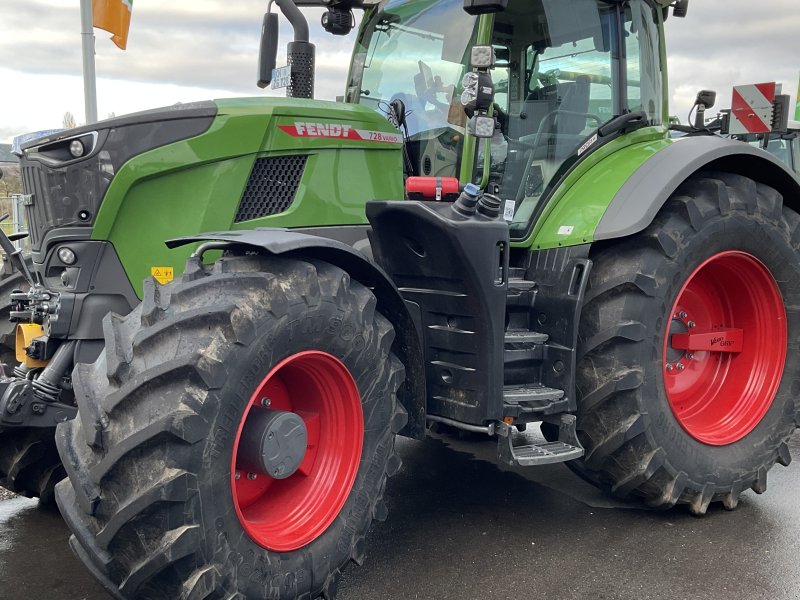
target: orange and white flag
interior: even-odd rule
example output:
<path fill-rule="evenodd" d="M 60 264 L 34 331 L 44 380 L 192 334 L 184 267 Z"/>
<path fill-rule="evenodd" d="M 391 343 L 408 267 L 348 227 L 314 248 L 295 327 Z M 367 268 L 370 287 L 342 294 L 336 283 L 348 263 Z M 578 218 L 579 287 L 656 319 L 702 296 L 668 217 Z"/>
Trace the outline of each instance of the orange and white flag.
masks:
<path fill-rule="evenodd" d="M 93 0 L 93 26 L 107 31 L 113 34 L 111 39 L 120 49 L 125 50 L 126 48 L 131 17 L 133 0 Z"/>

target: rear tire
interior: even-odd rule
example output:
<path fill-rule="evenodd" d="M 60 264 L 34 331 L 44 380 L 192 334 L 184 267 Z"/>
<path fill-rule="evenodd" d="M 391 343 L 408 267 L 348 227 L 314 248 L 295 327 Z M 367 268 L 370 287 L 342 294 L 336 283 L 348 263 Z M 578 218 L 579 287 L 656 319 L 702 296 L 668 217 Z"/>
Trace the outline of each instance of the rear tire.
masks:
<path fill-rule="evenodd" d="M 365 558 L 364 538 L 372 519 L 387 516 L 382 498 L 387 478 L 399 469 L 400 461 L 394 450 L 394 437 L 407 420 L 395 397 L 404 377 L 404 367 L 391 351 L 394 334 L 391 324 L 376 311 L 376 297 L 341 270 L 326 263 L 252 256 L 224 258 L 208 269 L 191 260 L 182 279 L 164 287 L 146 280 L 144 302 L 127 317 L 105 317 L 106 349 L 94 365 L 79 365 L 73 373 L 80 418 L 58 426 L 57 441 L 70 478 L 56 488 L 59 505 L 74 535 L 71 544 L 85 564 L 117 598 L 157 600 L 244 600 L 248 598 L 334 598 L 341 572 L 350 561 L 360 564 Z M 308 427 L 307 461 L 286 480 L 260 473 L 250 481 L 245 468 L 236 480 L 245 446 L 241 426 L 259 410 L 275 409 L 302 416 Z M 330 477 L 332 494 L 313 487 L 316 477 Z M 314 417 L 322 434 L 312 434 Z"/>
<path fill-rule="evenodd" d="M 652 507 L 665 508 L 686 503 L 694 514 L 704 514 L 712 502 L 721 501 L 727 510 L 735 508 L 743 490 L 766 491 L 768 470 L 777 462 L 788 466 L 791 459 L 787 442 L 800 421 L 800 361 L 796 361 L 800 334 L 800 261 L 791 241 L 798 236 L 796 215 L 784 215 L 781 196 L 774 190 L 743 177 L 725 173 L 705 174 L 690 179 L 677 191 L 648 229 L 631 238 L 597 247 L 580 326 L 577 389 L 579 438 L 587 451 L 584 459 L 571 466 L 580 476 L 620 497 L 640 497 Z M 698 315 L 697 331 L 721 327 L 744 329 L 745 350 L 738 354 L 675 350 L 672 335 L 692 319 L 680 306 L 693 305 Z"/>

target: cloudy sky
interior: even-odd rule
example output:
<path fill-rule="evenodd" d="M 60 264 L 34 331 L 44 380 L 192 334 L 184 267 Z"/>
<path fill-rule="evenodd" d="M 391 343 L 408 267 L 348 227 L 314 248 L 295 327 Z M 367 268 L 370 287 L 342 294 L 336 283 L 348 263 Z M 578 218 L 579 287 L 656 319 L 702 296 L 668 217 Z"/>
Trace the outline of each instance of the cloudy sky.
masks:
<path fill-rule="evenodd" d="M 127 52 L 118 51 L 105 32 L 96 29 L 97 41 L 98 104 L 100 117 L 201 99 L 264 94 L 254 84 L 261 17 L 267 0 L 136 0 Z M 718 107 L 730 106 L 730 85 L 768 81 L 784 82 L 784 90 L 794 97 L 800 73 L 800 14 L 796 0 L 777 0 L 755 3 L 748 0 L 691 0 L 688 19 L 670 19 L 667 25 L 671 93 L 671 112 L 685 118 L 699 88 L 716 89 L 720 94 Z M 0 0 L 0 143 L 10 141 L 14 134 L 59 127 L 66 111 L 72 112 L 79 123 L 84 120 L 79 9 L 79 0 Z M 317 45 L 317 98 L 331 99 L 342 93 L 353 37 L 334 38 L 317 27 L 319 12 L 309 11 L 313 40 Z M 288 28 L 283 39 L 289 41 Z"/>

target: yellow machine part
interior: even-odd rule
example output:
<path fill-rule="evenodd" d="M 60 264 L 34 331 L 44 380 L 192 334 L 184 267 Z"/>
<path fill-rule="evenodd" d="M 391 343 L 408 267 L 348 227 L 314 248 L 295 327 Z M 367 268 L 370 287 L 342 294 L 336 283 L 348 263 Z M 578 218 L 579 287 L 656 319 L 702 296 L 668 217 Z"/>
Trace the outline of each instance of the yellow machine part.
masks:
<path fill-rule="evenodd" d="M 49 362 L 31 358 L 26 353 L 25 349 L 30 346 L 33 340 L 44 335 L 44 331 L 41 325 L 35 324 L 18 324 L 16 330 L 16 359 L 29 368 L 41 368 L 46 366 Z"/>

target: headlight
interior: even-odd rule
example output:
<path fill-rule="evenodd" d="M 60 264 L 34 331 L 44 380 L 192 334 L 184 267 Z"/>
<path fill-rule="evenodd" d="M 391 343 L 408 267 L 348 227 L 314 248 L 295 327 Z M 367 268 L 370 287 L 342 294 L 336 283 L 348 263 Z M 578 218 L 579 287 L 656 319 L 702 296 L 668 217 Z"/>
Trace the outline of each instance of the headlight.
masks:
<path fill-rule="evenodd" d="M 72 157 L 76 159 L 82 157 L 85 153 L 85 147 L 82 141 L 77 138 L 70 143 L 69 150 Z"/>
<path fill-rule="evenodd" d="M 75 252 L 71 249 L 67 247 L 60 247 L 57 253 L 59 260 L 63 263 L 67 265 L 73 265 L 76 263 L 77 259 Z"/>
<path fill-rule="evenodd" d="M 477 116 L 472 120 L 472 125 L 474 128 L 474 134 L 476 138 L 492 138 L 496 130 L 496 121 L 494 117 L 481 116 Z"/>
<path fill-rule="evenodd" d="M 478 95 L 479 78 L 477 73 L 473 72 L 467 72 L 462 81 L 462 85 L 464 89 L 461 98 L 462 104 L 466 107 L 476 102 Z"/>
<path fill-rule="evenodd" d="M 471 50 L 471 64 L 474 69 L 488 69 L 494 66 L 494 50 L 492 46 L 474 46 Z"/>

